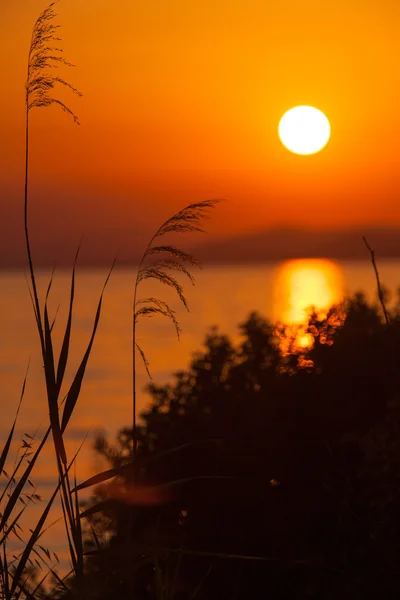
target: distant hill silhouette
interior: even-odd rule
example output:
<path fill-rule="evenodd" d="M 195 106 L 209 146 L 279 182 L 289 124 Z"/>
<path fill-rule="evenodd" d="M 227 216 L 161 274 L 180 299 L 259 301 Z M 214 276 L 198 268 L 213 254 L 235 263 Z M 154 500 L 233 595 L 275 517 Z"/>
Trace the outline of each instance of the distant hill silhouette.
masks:
<path fill-rule="evenodd" d="M 400 228 L 377 226 L 342 230 L 315 231 L 298 228 L 282 227 L 222 238 L 210 235 L 187 237 L 184 245 L 206 264 L 247 264 L 298 258 L 316 258 L 321 257 L 342 260 L 368 260 L 369 256 L 362 239 L 363 234 L 375 250 L 378 259 L 393 258 L 400 258 Z M 118 253 L 118 266 L 137 264 L 150 237 L 145 231 L 135 232 L 110 228 L 96 236 L 94 232 L 84 236 L 79 262 L 80 266 L 95 267 L 108 267 Z M 46 237 L 35 236 L 33 247 L 35 266 L 50 268 L 55 264 L 59 267 L 69 267 L 74 256 L 79 237 L 69 239 L 60 232 L 46 232 Z M 19 235 L 9 239 L 0 239 L 0 268 L 19 268 L 27 265 L 23 236 Z"/>
<path fill-rule="evenodd" d="M 380 259 L 389 258 L 400 258 L 400 229 L 379 227 L 346 230 L 316 231 L 283 227 L 245 235 L 241 235 L 219 241 L 210 241 L 193 247 L 198 257 L 206 263 L 250 263 L 297 258 L 306 258 L 321 257 L 340 260 L 361 260 L 370 258 L 362 240 L 362 236 L 366 237 L 371 246 L 376 250 L 376 254 Z"/>

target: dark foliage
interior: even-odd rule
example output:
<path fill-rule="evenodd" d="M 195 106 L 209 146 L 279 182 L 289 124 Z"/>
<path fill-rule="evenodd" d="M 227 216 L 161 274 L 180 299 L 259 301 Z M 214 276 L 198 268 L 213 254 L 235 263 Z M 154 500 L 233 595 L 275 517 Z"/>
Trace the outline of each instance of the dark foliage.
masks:
<path fill-rule="evenodd" d="M 195 355 L 188 370 L 175 374 L 174 383 L 163 386 L 149 385 L 152 402 L 143 418 L 136 469 L 99 488 L 93 501 L 106 500 L 102 510 L 90 516 L 100 536 L 110 535 L 103 549 L 87 558 L 87 574 L 83 582 L 74 581 L 68 598 L 201 599 L 342 599 L 397 598 L 400 587 L 400 490 L 399 319 L 395 310 L 388 325 L 380 317 L 378 307 L 370 305 L 358 294 L 343 307 L 333 307 L 324 320 L 311 313 L 307 331 L 315 340 L 311 349 L 298 348 L 285 327 L 274 327 L 254 312 L 240 327 L 243 342 L 237 348 L 214 328 L 207 337 L 204 350 Z M 122 430 L 116 448 L 98 439 L 97 448 L 116 468 L 130 461 L 132 431 Z M 126 503 L 111 493 L 115 486 L 125 486 Z M 128 491 L 151 485 L 153 495 Z"/>

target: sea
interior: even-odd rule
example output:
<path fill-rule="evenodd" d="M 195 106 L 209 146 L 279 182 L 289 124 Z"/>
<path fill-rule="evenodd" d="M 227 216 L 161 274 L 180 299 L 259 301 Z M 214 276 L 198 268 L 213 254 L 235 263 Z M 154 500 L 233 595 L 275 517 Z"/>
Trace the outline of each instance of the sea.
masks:
<path fill-rule="evenodd" d="M 272 321 L 299 320 L 305 317 L 307 308 L 312 305 L 322 309 L 358 291 L 363 291 L 370 300 L 376 300 L 377 285 L 374 271 L 370 261 L 336 262 L 320 258 L 249 265 L 209 265 L 195 273 L 195 286 L 189 280 L 181 279 L 189 307 L 187 312 L 172 289 L 155 281 L 146 280 L 139 286 L 139 298 L 157 297 L 167 302 L 175 312 L 181 328 L 180 340 L 170 320 L 159 315 L 139 320 L 137 328 L 137 341 L 148 358 L 151 381 L 138 355 L 137 364 L 138 415 L 149 407 L 151 398 L 146 388 L 150 381 L 159 385 L 173 381 L 174 373 L 187 368 L 194 353 L 201 351 L 207 334 L 214 325 L 236 343 L 240 342 L 240 326 L 253 310 Z M 136 269 L 114 269 L 104 291 L 100 319 L 78 403 L 66 431 L 68 453 L 72 454 L 84 443 L 77 459 L 76 474 L 78 481 L 82 481 L 108 466 L 93 452 L 93 440 L 99 434 L 106 435 L 112 442 L 119 428 L 132 424 L 132 308 Z M 48 420 L 43 371 L 39 341 L 29 289 L 29 279 L 25 270 L 2 270 L 0 276 L 0 449 L 4 443 L 14 419 L 25 376 L 27 381 L 18 419 L 8 469 L 12 470 L 23 440 L 31 436 L 40 437 Z M 92 333 L 96 311 L 108 269 L 77 268 L 70 351 L 62 396 L 66 391 L 84 355 Z M 42 304 L 52 277 L 48 301 L 50 321 L 54 321 L 53 331 L 55 354 L 59 353 L 65 329 L 71 283 L 71 270 L 56 270 L 54 274 L 49 271 L 37 271 L 37 283 Z M 31 478 L 44 502 L 54 488 L 56 476 L 52 444 L 50 440 Z M 400 279 L 400 259 L 378 262 L 380 279 L 395 301 Z M 67 557 L 63 527 L 60 521 L 50 529 L 43 538 L 49 549 L 60 556 L 65 568 Z M 45 505 L 39 502 L 26 511 L 25 522 L 28 530 Z M 49 523 L 60 517 L 59 505 L 55 504 Z"/>

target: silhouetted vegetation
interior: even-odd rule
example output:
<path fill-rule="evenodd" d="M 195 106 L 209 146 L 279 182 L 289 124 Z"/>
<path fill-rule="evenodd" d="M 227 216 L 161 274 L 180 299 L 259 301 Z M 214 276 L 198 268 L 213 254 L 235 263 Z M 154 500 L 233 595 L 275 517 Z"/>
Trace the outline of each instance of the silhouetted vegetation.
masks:
<path fill-rule="evenodd" d="M 379 306 L 370 305 L 360 293 L 341 307 L 333 307 L 323 319 L 312 313 L 306 330 L 313 338 L 313 348 L 300 348 L 293 343 L 296 333 L 283 327 L 275 327 L 254 312 L 240 326 L 243 341 L 235 348 L 229 338 L 214 329 L 207 336 L 204 349 L 195 355 L 188 369 L 175 374 L 173 383 L 164 386 L 148 385 L 152 403 L 143 418 L 134 473 L 131 467 L 132 429 L 121 430 L 116 447 L 99 438 L 95 446 L 115 470 L 98 477 L 99 486 L 86 511 L 98 535 L 98 548 L 89 548 L 84 582 L 74 581 L 66 597 L 187 599 L 308 598 L 396 598 L 399 587 L 399 477 L 400 469 L 398 351 L 400 336 L 398 307 L 391 312 L 389 325 L 382 320 Z M 105 481 L 118 474 L 111 484 Z"/>
<path fill-rule="evenodd" d="M 28 52 L 27 78 L 25 85 L 25 174 L 24 197 L 24 229 L 30 280 L 28 284 L 42 357 L 49 417 L 49 428 L 37 445 L 36 435 L 25 433 L 13 465 L 10 455 L 18 416 L 25 389 L 26 377 L 14 421 L 0 456 L 0 600 L 36 599 L 42 596 L 44 583 L 51 572 L 60 588 L 65 590 L 65 584 L 55 570 L 59 562 L 58 556 L 40 544 L 39 540 L 45 531 L 45 523 L 57 494 L 61 497 L 62 516 L 66 531 L 66 543 L 71 563 L 71 572 L 78 582 L 84 580 L 84 558 L 82 532 L 82 518 L 79 502 L 77 481 L 71 475 L 70 470 L 78 454 L 68 457 L 65 441 L 66 430 L 77 405 L 100 319 L 104 292 L 115 263 L 110 269 L 99 297 L 90 337 L 71 383 L 66 384 L 65 377 L 69 363 L 75 301 L 75 273 L 79 247 L 73 265 L 68 303 L 69 308 L 60 350 L 55 349 L 53 330 L 57 315 L 50 315 L 48 304 L 54 275 L 53 270 L 44 298 L 40 297 L 37 285 L 37 272 L 32 254 L 29 224 L 30 204 L 29 151 L 31 110 L 56 105 L 72 117 L 75 123 L 79 124 L 78 118 L 64 102 L 52 96 L 54 89 L 62 85 L 78 95 L 82 95 L 75 87 L 60 77 L 52 74 L 55 67 L 73 65 L 63 57 L 58 34 L 59 25 L 55 24 L 55 0 L 42 11 L 34 24 Z M 183 272 L 193 284 L 194 279 L 188 267 L 200 265 L 195 257 L 164 240 L 166 234 L 200 232 L 209 210 L 215 206 L 217 200 L 207 200 L 188 205 L 168 219 L 159 227 L 146 248 L 138 269 L 132 302 L 133 332 L 132 340 L 133 436 L 136 440 L 136 406 L 135 399 L 136 349 L 141 355 L 148 370 L 146 358 L 136 339 L 136 324 L 140 317 L 161 314 L 171 319 L 179 336 L 179 325 L 173 309 L 159 298 L 137 298 L 139 283 L 147 279 L 154 279 L 174 289 L 184 306 L 188 308 L 183 287 L 175 275 Z M 51 432 L 53 443 L 53 453 L 57 467 L 58 481 L 39 519 L 28 532 L 22 530 L 20 520 L 29 504 L 42 500 L 30 478 L 33 469 Z M 20 542 L 17 551 L 9 542 L 11 538 Z M 155 242 L 162 237 L 163 245 L 158 247 Z M 38 570 L 45 568 L 44 576 L 40 577 Z M 136 443 L 131 450 L 134 458 Z"/>
<path fill-rule="evenodd" d="M 153 245 L 166 234 L 198 231 L 214 200 L 189 205 L 162 224 L 146 248 L 138 270 L 132 306 L 133 427 L 121 430 L 115 448 L 102 438 L 96 441 L 96 450 L 108 460 L 110 469 L 78 485 L 69 472 L 76 458 L 67 456 L 64 434 L 77 404 L 100 318 L 104 288 L 100 294 L 91 335 L 71 383 L 64 385 L 70 351 L 75 288 L 75 260 L 71 278 L 68 316 L 59 353 L 54 350 L 53 324 L 48 308 L 53 275 L 43 299 L 39 296 L 29 230 L 29 119 L 31 109 L 57 105 L 78 123 L 75 113 L 51 94 L 58 84 L 81 96 L 80 91 L 49 71 L 56 66 L 72 66 L 54 45 L 58 40 L 54 1 L 36 19 L 29 49 L 26 86 L 24 226 L 33 310 L 41 351 L 49 415 L 48 429 L 41 438 L 25 433 L 13 465 L 10 457 L 17 419 L 25 389 L 25 379 L 14 422 L 0 455 L 0 599 L 30 598 L 168 600 L 274 598 L 398 598 L 399 580 L 400 421 L 399 378 L 400 307 L 387 311 L 373 250 L 368 246 L 377 278 L 380 306 L 369 305 L 361 294 L 322 317 L 312 312 L 304 332 L 282 325 L 273 325 L 254 312 L 240 327 L 242 341 L 238 347 L 215 328 L 207 336 L 204 349 L 195 355 L 188 369 L 175 374 L 173 384 L 148 386 L 151 402 L 138 427 L 136 421 L 136 349 L 149 366 L 135 336 L 138 318 L 158 314 L 168 317 L 180 334 L 175 312 L 160 298 L 137 298 L 139 282 L 152 278 L 173 288 L 186 308 L 184 289 L 174 275 L 181 273 L 193 280 L 189 267 L 198 265 L 196 258 L 173 245 Z M 30 477 L 51 432 L 58 480 L 36 524 L 26 533 L 18 523 L 29 505 L 42 499 Z M 60 558 L 39 542 L 55 497 L 60 494 L 72 575 L 68 580 L 55 571 Z M 97 484 L 92 500 L 80 507 L 78 492 Z M 44 588 L 49 573 L 54 576 L 52 592 Z M 19 550 L 13 551 L 10 538 L 20 541 Z M 306 335 L 314 342 L 309 346 L 299 343 Z"/>

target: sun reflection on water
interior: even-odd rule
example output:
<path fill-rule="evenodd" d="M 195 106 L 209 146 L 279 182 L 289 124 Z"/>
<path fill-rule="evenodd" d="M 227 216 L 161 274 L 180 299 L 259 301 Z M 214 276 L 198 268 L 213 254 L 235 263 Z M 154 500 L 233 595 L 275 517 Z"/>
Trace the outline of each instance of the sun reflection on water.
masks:
<path fill-rule="evenodd" d="M 330 307 L 342 301 L 344 296 L 344 288 L 342 271 L 339 265 L 333 261 L 325 259 L 297 259 L 284 262 L 278 268 L 274 278 L 274 320 L 289 326 L 300 326 L 299 333 L 295 344 L 302 349 L 310 346 L 313 340 L 312 335 L 301 331 L 301 326 L 306 324 L 311 310 L 315 310 L 318 319 L 325 318 Z"/>

